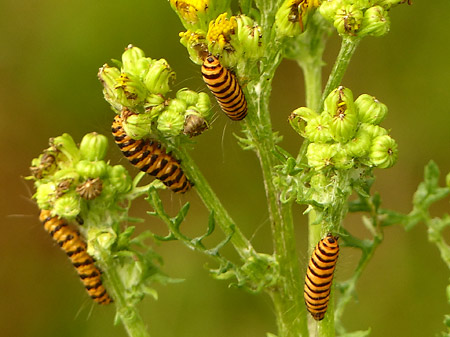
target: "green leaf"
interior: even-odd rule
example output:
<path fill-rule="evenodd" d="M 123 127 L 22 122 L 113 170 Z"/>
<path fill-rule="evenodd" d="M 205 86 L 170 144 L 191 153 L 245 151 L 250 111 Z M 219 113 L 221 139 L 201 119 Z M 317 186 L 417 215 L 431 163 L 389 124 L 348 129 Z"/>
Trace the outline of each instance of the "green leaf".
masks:
<path fill-rule="evenodd" d="M 171 221 L 176 228 L 178 229 L 181 224 L 185 218 L 190 207 L 190 203 L 188 201 L 181 209 L 177 215 L 171 219 Z"/>

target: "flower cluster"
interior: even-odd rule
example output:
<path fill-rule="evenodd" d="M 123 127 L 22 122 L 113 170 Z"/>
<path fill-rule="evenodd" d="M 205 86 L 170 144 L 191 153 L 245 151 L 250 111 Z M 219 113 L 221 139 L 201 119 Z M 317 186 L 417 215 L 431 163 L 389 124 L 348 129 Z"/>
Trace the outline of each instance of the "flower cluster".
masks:
<path fill-rule="evenodd" d="M 291 37 L 298 35 L 305 31 L 307 25 L 308 19 L 312 10 L 320 6 L 320 0 L 285 0 L 278 10 L 276 14 L 276 31 L 278 36 L 282 37 L 286 36 Z"/>
<path fill-rule="evenodd" d="M 175 73 L 165 59 L 155 60 L 145 56 L 144 52 L 139 48 L 129 45 L 122 56 L 122 62 L 117 62 L 120 68 L 104 65 L 100 70 L 98 76 L 104 87 L 104 96 L 115 112 L 124 116 L 126 120 L 124 124 L 125 130 L 130 137 L 137 139 L 151 136 L 159 133 L 163 136 L 168 137 L 176 136 L 184 133 L 190 136 L 195 134 L 184 131 L 193 114 L 201 119 L 202 131 L 209 125 L 212 117 L 209 96 L 205 93 L 199 93 L 183 88 L 176 93 L 176 98 L 169 98 L 168 94 L 171 89 L 171 85 L 175 77 Z"/>
<path fill-rule="evenodd" d="M 295 110 L 290 117 L 290 121 L 295 130 L 310 141 L 307 152 L 308 165 L 318 171 L 329 168 L 333 168 L 341 170 L 346 170 L 357 167 L 368 167 L 389 168 L 395 164 L 398 154 L 397 143 L 388 135 L 388 131 L 379 125 L 387 113 L 387 107 L 372 96 L 366 94 L 360 95 L 354 102 L 351 90 L 340 86 L 329 94 L 324 103 L 324 111 L 320 114 L 310 109 L 303 107 Z"/>
<path fill-rule="evenodd" d="M 322 2 L 319 10 L 324 18 L 333 23 L 339 34 L 343 36 L 356 36 L 361 37 L 369 35 L 378 37 L 384 35 L 389 31 L 390 25 L 390 19 L 388 15 L 389 10 L 394 6 L 407 1 L 403 0 L 327 0 Z"/>
<path fill-rule="evenodd" d="M 222 13 L 214 19 L 210 21 L 207 30 L 198 29 L 194 31 L 190 30 L 180 33 L 180 42 L 186 47 L 193 62 L 197 64 L 201 65 L 206 55 L 211 54 L 216 55 L 221 54 L 221 63 L 228 68 L 233 67 L 242 68 L 250 59 L 252 64 L 254 64 L 254 60 L 260 58 L 263 52 L 262 45 L 262 33 L 261 29 L 254 20 L 249 17 L 244 15 L 232 16 L 228 17 L 228 13 Z"/>
<path fill-rule="evenodd" d="M 127 193 L 132 189 L 132 181 L 126 169 L 120 165 L 112 166 L 104 161 L 108 144 L 106 136 L 95 133 L 85 135 L 78 148 L 70 135 L 64 134 L 50 140 L 50 147 L 43 152 L 38 158 L 33 159 L 31 169 L 32 177 L 35 181 L 36 192 L 34 196 L 40 209 L 47 209 L 52 210 L 52 214 L 69 220 L 77 218 L 88 202 L 95 202 L 96 204 L 111 205 L 115 204 L 126 197 Z"/>

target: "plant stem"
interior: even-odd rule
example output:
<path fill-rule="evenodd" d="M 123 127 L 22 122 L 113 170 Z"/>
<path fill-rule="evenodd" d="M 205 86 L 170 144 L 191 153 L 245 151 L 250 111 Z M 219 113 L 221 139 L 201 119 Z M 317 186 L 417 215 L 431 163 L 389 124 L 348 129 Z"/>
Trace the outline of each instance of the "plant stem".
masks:
<path fill-rule="evenodd" d="M 276 313 L 279 337 L 289 337 L 308 336 L 306 313 L 302 295 L 302 289 L 303 285 L 300 279 L 300 271 L 297 259 L 293 221 L 292 216 L 291 203 L 280 203 L 280 192 L 274 184 L 273 179 L 275 175 L 275 166 L 277 162 L 274 154 L 275 144 L 269 112 L 269 100 L 271 89 L 271 80 L 280 61 L 280 54 L 275 54 L 266 62 L 266 67 L 258 81 L 252 82 L 246 87 L 249 109 L 249 113 L 245 120 L 246 131 L 249 138 L 259 159 L 263 175 L 268 206 L 274 245 L 274 250 L 280 269 L 280 275 L 277 286 L 267 290 L 273 301 Z"/>
<path fill-rule="evenodd" d="M 104 274 L 104 278 L 108 291 L 112 295 L 116 309 L 117 315 L 127 331 L 129 337 L 151 337 L 147 330 L 147 326 L 142 319 L 135 305 L 132 305 L 127 302 L 124 295 L 126 290 L 117 272 L 115 263 L 108 253 L 102 257 L 102 262 L 101 268 Z"/>
<path fill-rule="evenodd" d="M 230 241 L 233 245 L 242 259 L 245 260 L 251 257 L 257 256 L 257 254 L 250 242 L 239 229 L 218 198 L 194 161 L 184 147 L 180 147 L 176 154 L 183 164 L 183 168 L 187 175 L 195 184 L 194 188 L 210 212 L 213 212 L 217 222 L 226 236 L 232 235 Z"/>
<path fill-rule="evenodd" d="M 344 37 L 341 44 L 341 48 L 335 63 L 329 77 L 325 88 L 322 95 L 320 104 L 319 111 L 323 109 L 323 103 L 326 98 L 331 91 L 340 85 L 346 70 L 355 51 L 360 41 L 360 38 L 350 37 Z"/>

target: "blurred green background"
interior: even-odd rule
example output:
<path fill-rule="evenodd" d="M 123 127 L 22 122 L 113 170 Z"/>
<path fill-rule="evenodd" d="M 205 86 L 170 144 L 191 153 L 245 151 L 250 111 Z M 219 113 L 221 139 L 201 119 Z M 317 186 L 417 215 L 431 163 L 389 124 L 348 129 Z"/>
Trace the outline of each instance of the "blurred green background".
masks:
<path fill-rule="evenodd" d="M 98 68 L 113 58 L 119 58 L 125 46 L 131 43 L 141 48 L 152 58 L 166 58 L 177 73 L 176 90 L 183 87 L 205 90 L 198 67 L 189 61 L 186 50 L 178 43 L 178 33 L 182 27 L 167 1 L 143 0 L 111 1 L 24 1 L 2 0 L 0 4 L 0 90 L 3 160 L 0 177 L 2 234 L 0 238 L 0 324 L 2 336 L 127 336 L 121 326 L 113 326 L 114 307 L 97 307 L 90 301 L 68 259 L 54 244 L 39 222 L 37 206 L 29 199 L 33 193 L 30 183 L 24 181 L 31 159 L 47 147 L 48 138 L 68 131 L 78 142 L 86 132 L 95 131 L 109 135 L 113 114 L 104 101 L 96 76 Z M 378 170 L 375 189 L 381 193 L 384 207 L 409 212 L 412 195 L 422 178 L 423 166 L 433 158 L 445 173 L 450 171 L 450 29 L 443 13 L 450 13 L 450 1 L 417 1 L 411 6 L 404 5 L 391 10 L 392 30 L 384 39 L 368 38 L 362 42 L 343 81 L 355 94 L 370 93 L 388 105 L 391 112 L 382 125 L 390 129 L 401 150 L 398 165 L 388 170 Z M 350 330 L 372 328 L 372 336 L 433 336 L 443 329 L 443 315 L 450 312 L 445 293 L 449 272 L 440 259 L 437 249 L 428 243 L 424 224 L 407 233 L 400 227 L 387 228 L 385 239 L 358 285 L 358 299 L 348 306 L 344 322 Z M 277 332 L 270 302 L 266 295 L 254 296 L 210 278 L 205 267 L 208 260 L 175 242 L 155 247 L 165 260 L 163 270 L 173 277 L 186 279 L 181 283 L 158 287 L 159 301 L 147 298 L 140 306 L 152 336 L 164 337 L 175 336 L 264 336 L 265 331 Z M 210 131 L 200 137 L 193 155 L 219 196 L 258 250 L 271 252 L 268 217 L 258 163 L 253 153 L 240 151 L 232 134 L 240 129 L 224 117 L 216 106 L 219 117 Z M 288 126 L 287 117 L 293 109 L 304 104 L 302 73 L 293 62 L 282 62 L 275 79 L 272 100 L 274 128 L 284 135 L 283 146 L 292 152 L 297 150 L 301 140 Z M 183 202 L 192 201 L 192 210 L 184 227 L 188 233 L 200 233 L 206 224 L 207 215 L 195 193 L 180 197 L 164 192 L 168 207 L 173 213 Z M 343 280 L 351 274 L 359 256 L 358 252 L 344 248 L 338 265 L 337 278 Z M 300 207 L 295 207 L 300 261 L 303 266 L 308 259 L 306 252 L 306 223 Z M 334 35 L 327 46 L 325 75 L 329 72 L 340 44 Z M 346 222 L 347 227 L 361 237 L 366 236 L 359 217 L 351 217 Z M 136 173 L 121 156 L 117 148 L 111 144 L 109 154 L 111 162 L 124 164 Z M 133 206 L 132 215 L 145 217 L 146 203 L 142 201 Z M 151 217 L 141 227 L 163 232 L 164 228 Z M 448 200 L 432 209 L 437 216 L 449 209 Z"/>

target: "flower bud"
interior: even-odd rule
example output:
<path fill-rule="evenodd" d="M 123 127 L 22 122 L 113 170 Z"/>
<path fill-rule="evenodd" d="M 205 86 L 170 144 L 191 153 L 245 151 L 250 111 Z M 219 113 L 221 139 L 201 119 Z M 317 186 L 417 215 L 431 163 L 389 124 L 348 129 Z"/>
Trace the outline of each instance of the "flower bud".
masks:
<path fill-rule="evenodd" d="M 387 168 L 391 167 L 396 163 L 398 156 L 398 148 L 397 144 L 394 139 L 387 135 L 383 135 L 377 137 L 373 140 L 369 155 L 369 157 L 373 165 L 379 168 Z"/>
<path fill-rule="evenodd" d="M 116 165 L 114 166 L 108 166 L 107 168 L 109 180 L 109 184 L 116 192 L 121 194 L 126 193 L 130 191 L 132 187 L 132 180 L 127 170 L 121 165 Z"/>
<path fill-rule="evenodd" d="M 239 42 L 243 47 L 246 53 L 247 57 L 252 59 L 259 58 L 262 54 L 262 34 L 261 27 L 256 24 L 250 17 L 244 15 L 240 15 L 236 17 L 237 27 L 237 35 Z"/>
<path fill-rule="evenodd" d="M 190 90 L 187 88 L 182 88 L 184 89 L 180 89 L 176 94 L 176 98 L 180 100 L 184 101 L 185 105 L 188 106 L 193 106 L 197 103 L 199 96 L 199 94 L 197 92 Z"/>
<path fill-rule="evenodd" d="M 333 158 L 336 154 L 336 147 L 331 144 L 323 144 L 309 143 L 306 156 L 308 160 L 308 165 L 316 170 L 320 170 L 326 167 L 333 165 Z"/>
<path fill-rule="evenodd" d="M 278 10 L 275 17 L 276 30 L 277 36 L 282 37 L 286 36 L 291 37 L 298 35 L 303 32 L 303 28 L 300 22 L 302 22 L 302 13 L 299 12 L 299 3 L 302 1 L 296 0 L 285 0 Z"/>
<path fill-rule="evenodd" d="M 116 96 L 116 101 L 120 104 L 126 107 L 133 107 L 145 101 L 147 95 L 147 91 L 145 87 L 141 81 L 138 77 L 130 73 L 126 73 L 122 72 L 117 80 L 114 88 Z"/>
<path fill-rule="evenodd" d="M 33 197 L 36 199 L 37 204 L 40 209 L 48 209 L 52 207 L 52 203 L 54 198 L 56 194 L 57 186 L 54 182 L 48 182 L 50 183 L 41 184 L 38 186 L 36 192 Z"/>
<path fill-rule="evenodd" d="M 363 12 L 353 5 L 347 5 L 338 9 L 335 16 L 334 25 L 340 35 L 350 35 L 354 36 L 361 26 L 363 18 Z"/>
<path fill-rule="evenodd" d="M 382 8 L 384 7 L 379 6 L 375 6 L 370 8 L 365 11 L 360 32 L 359 33 L 360 36 L 369 35 L 377 37 L 380 37 L 384 35 L 389 32 L 390 26 L 390 19 L 387 11 Z"/>
<path fill-rule="evenodd" d="M 325 101 L 325 110 L 331 117 L 330 129 L 332 137 L 338 142 L 345 143 L 354 136 L 358 122 L 357 113 L 354 105 L 352 92 L 348 89 L 340 86 L 329 94 Z"/>
<path fill-rule="evenodd" d="M 379 136 L 386 135 L 388 134 L 387 130 L 380 126 L 366 123 L 361 123 L 359 127 L 359 130 L 363 131 L 368 133 L 371 139 L 372 140 L 377 137 Z"/>
<path fill-rule="evenodd" d="M 201 65 L 209 53 L 208 48 L 206 37 L 206 33 L 202 30 L 197 30 L 194 32 L 188 30 L 185 32 L 179 32 L 180 39 L 180 43 L 186 47 L 188 51 L 191 60 L 196 64 Z"/>
<path fill-rule="evenodd" d="M 176 136 L 182 133 L 184 128 L 184 115 L 178 112 L 174 109 L 166 109 L 159 117 L 157 123 L 157 129 L 166 135 L 171 136 Z"/>
<path fill-rule="evenodd" d="M 335 16 L 338 9 L 343 6 L 343 0 L 324 0 L 320 6 L 319 11 L 322 16 L 327 20 L 330 21 L 334 21 Z"/>
<path fill-rule="evenodd" d="M 210 119 L 212 115 L 211 103 L 209 95 L 203 92 L 199 92 L 198 100 L 195 106 L 195 108 L 199 111 L 201 115 L 205 120 L 210 121 Z"/>
<path fill-rule="evenodd" d="M 91 133 L 87 134 L 82 138 L 80 145 L 80 152 L 81 158 L 91 161 L 101 160 L 105 158 L 108 146 L 108 141 L 107 137 L 101 134 L 94 132 Z"/>
<path fill-rule="evenodd" d="M 154 116 L 151 114 L 144 113 L 146 114 L 133 114 L 129 116 L 123 124 L 124 132 L 129 136 L 134 139 L 140 139 L 144 138 L 148 136 L 152 133 L 151 126 Z"/>
<path fill-rule="evenodd" d="M 371 141 L 372 139 L 370 135 L 367 131 L 363 129 L 359 129 L 356 134 L 354 138 L 349 141 L 345 146 L 347 153 L 351 156 L 357 158 L 365 156 L 369 152 L 371 145 Z"/>
<path fill-rule="evenodd" d="M 170 86 L 171 82 L 175 79 L 175 73 L 170 67 L 170 66 L 165 59 L 160 59 L 153 61 L 144 79 L 144 82 L 146 87 L 150 93 L 157 94 L 166 95 L 170 90 Z"/>
<path fill-rule="evenodd" d="M 63 195 L 55 201 L 53 206 L 53 210 L 58 216 L 69 220 L 75 218 L 80 212 L 80 199 L 79 195 L 75 192 L 70 192 Z"/>
<path fill-rule="evenodd" d="M 362 94 L 357 98 L 355 102 L 355 106 L 358 112 L 358 116 L 360 121 L 364 123 L 374 124 L 375 125 L 380 124 L 387 114 L 388 110 L 387 106 L 379 101 L 374 97 L 366 94 Z"/>
<path fill-rule="evenodd" d="M 151 58 L 145 58 L 145 54 L 141 49 L 130 44 L 122 55 L 122 72 L 129 73 L 133 75 L 138 77 L 142 77 L 147 72 L 151 62 Z"/>
<path fill-rule="evenodd" d="M 307 124 L 305 128 L 305 133 L 306 137 L 312 142 L 317 143 L 326 143 L 332 141 L 332 138 L 329 126 L 331 122 L 331 117 L 326 112 L 318 116 L 311 119 Z"/>
<path fill-rule="evenodd" d="M 300 107 L 292 112 L 288 119 L 289 122 L 293 129 L 302 136 L 306 138 L 305 129 L 308 123 L 309 122 L 314 118 L 318 117 L 320 115 L 311 109 L 304 107 Z"/>
<path fill-rule="evenodd" d="M 62 162 L 69 162 L 68 165 L 71 165 L 71 163 L 76 162 L 80 159 L 80 155 L 79 150 L 77 146 L 72 137 L 69 134 L 65 133 L 62 135 L 54 138 L 50 141 L 56 148 L 59 152 L 63 154 L 65 158 L 58 156 L 58 163 L 60 166 Z"/>
<path fill-rule="evenodd" d="M 172 7 L 177 13 L 182 20 L 187 24 L 191 25 L 195 25 L 208 9 L 209 0 L 169 0 Z"/>
<path fill-rule="evenodd" d="M 122 109 L 122 105 L 119 100 L 118 95 L 119 94 L 115 88 L 116 84 L 117 84 L 117 80 L 120 76 L 120 72 L 118 68 L 108 66 L 107 63 L 100 68 L 98 73 L 98 77 L 104 87 L 103 92 L 105 100 L 110 104 L 115 111 L 119 113 Z"/>
<path fill-rule="evenodd" d="M 98 161 L 94 161 L 94 162 L 86 160 L 82 160 L 77 163 L 76 168 L 77 173 L 86 178 L 95 178 L 104 176 L 106 173 L 107 168 L 107 164 L 102 160 Z"/>

